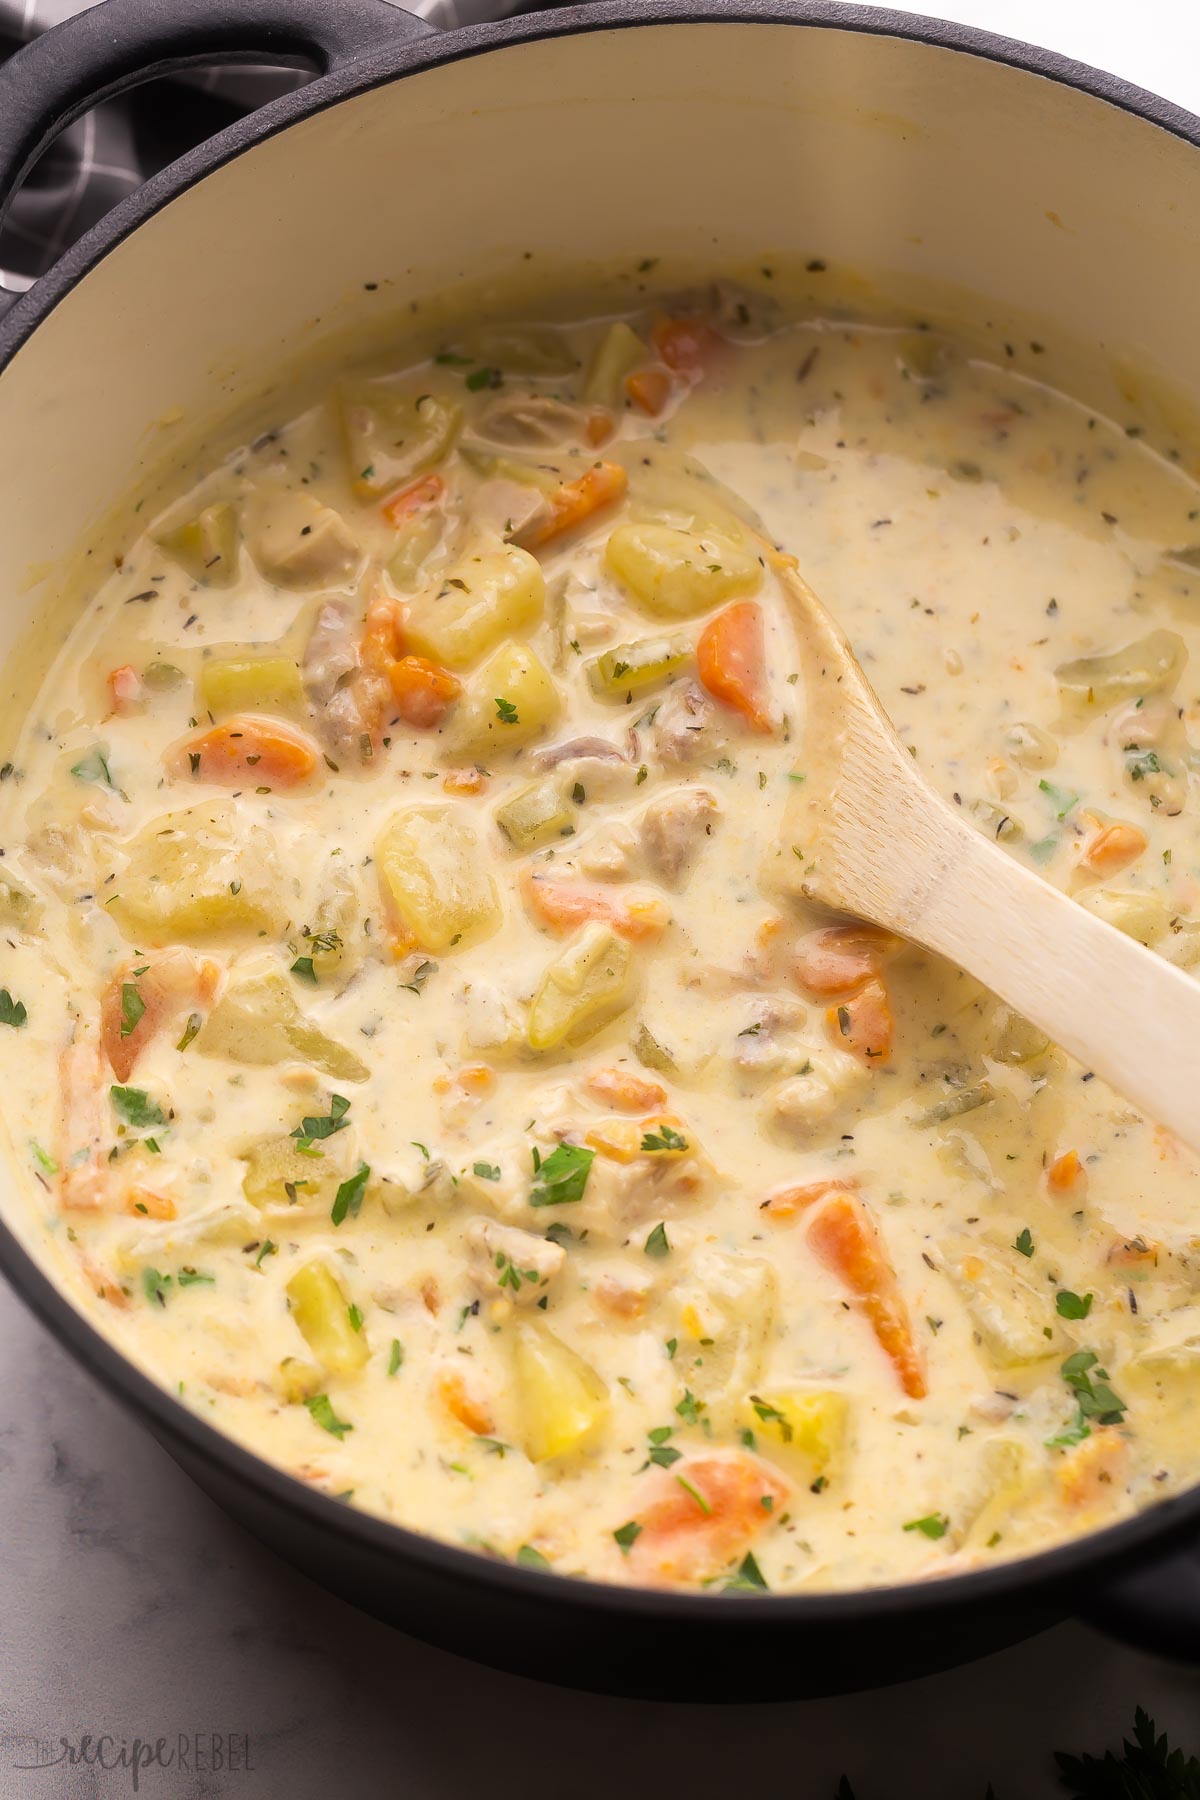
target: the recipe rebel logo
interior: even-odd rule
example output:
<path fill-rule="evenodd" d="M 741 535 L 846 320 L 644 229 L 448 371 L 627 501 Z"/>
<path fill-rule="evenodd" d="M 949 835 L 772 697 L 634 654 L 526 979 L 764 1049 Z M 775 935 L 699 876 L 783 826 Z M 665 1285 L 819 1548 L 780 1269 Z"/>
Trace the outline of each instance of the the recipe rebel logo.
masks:
<path fill-rule="evenodd" d="M 132 1793 L 140 1793 L 142 1778 L 149 1770 L 160 1770 L 180 1774 L 219 1774 L 223 1776 L 247 1774 L 256 1770 L 248 1734 L 209 1731 L 148 1738 L 89 1732 L 73 1737 L 62 1735 L 55 1739 L 30 1736 L 16 1739 L 11 1745 L 11 1768 L 37 1774 L 65 1768 L 88 1768 L 126 1776 Z"/>

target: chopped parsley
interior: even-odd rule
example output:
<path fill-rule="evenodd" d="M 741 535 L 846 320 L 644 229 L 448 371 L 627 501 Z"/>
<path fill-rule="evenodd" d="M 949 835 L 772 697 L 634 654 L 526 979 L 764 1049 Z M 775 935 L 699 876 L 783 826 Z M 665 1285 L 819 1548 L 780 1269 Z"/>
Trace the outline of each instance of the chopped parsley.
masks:
<path fill-rule="evenodd" d="M 644 1254 L 654 1258 L 662 1258 L 669 1254 L 671 1247 L 667 1237 L 664 1223 L 660 1222 L 653 1229 L 647 1238 L 644 1245 Z"/>
<path fill-rule="evenodd" d="M 364 1315 L 361 1309 L 352 1302 L 347 1309 L 347 1317 L 352 1329 L 356 1332 L 361 1332 L 364 1322 Z"/>
<path fill-rule="evenodd" d="M 260 1268 L 265 1258 L 278 1253 L 278 1246 L 269 1238 L 263 1242 L 253 1265 L 256 1269 Z"/>
<path fill-rule="evenodd" d="M 538 1271 L 534 1269 L 520 1269 L 505 1252 L 501 1251 L 496 1253 L 495 1262 L 498 1272 L 498 1285 L 502 1291 L 506 1287 L 511 1288 L 514 1293 L 518 1293 L 524 1282 L 535 1286 L 539 1279 Z"/>
<path fill-rule="evenodd" d="M 642 1526 L 635 1520 L 630 1520 L 620 1527 L 614 1530 L 612 1534 L 623 1554 L 627 1555 L 629 1551 L 642 1531 Z"/>
<path fill-rule="evenodd" d="M 331 1221 L 337 1227 L 348 1217 L 356 1218 L 360 1210 L 371 1170 L 365 1162 L 360 1162 L 357 1171 L 340 1184 L 337 1190 L 331 1211 Z"/>
<path fill-rule="evenodd" d="M 178 1285 L 181 1288 L 193 1285 L 215 1285 L 215 1276 L 198 1270 L 190 1266 L 185 1266 L 179 1270 L 176 1277 Z"/>
<path fill-rule="evenodd" d="M 329 1114 L 322 1117 L 306 1116 L 290 1135 L 299 1142 L 301 1149 L 307 1149 L 314 1141 L 326 1139 L 345 1127 L 345 1116 L 350 1106 L 350 1101 L 341 1095 L 331 1095 Z"/>
<path fill-rule="evenodd" d="M 290 972 L 302 980 L 314 985 L 318 985 L 318 978 L 315 970 L 312 956 L 303 956 L 296 958 L 290 966 Z"/>
<path fill-rule="evenodd" d="M 97 745 L 71 768 L 71 774 L 79 780 L 104 786 L 115 792 L 120 792 L 113 780 L 108 761 L 108 752 L 106 747 Z"/>
<path fill-rule="evenodd" d="M 1066 1447 L 1079 1443 L 1091 1434 L 1091 1425 L 1119 1425 L 1122 1421 L 1127 1408 L 1108 1383 L 1107 1371 L 1099 1365 L 1099 1359 L 1094 1351 L 1082 1350 L 1074 1353 L 1062 1363 L 1060 1373 L 1077 1400 L 1076 1418 L 1064 1431 L 1048 1441 L 1051 1446 Z"/>
<path fill-rule="evenodd" d="M 701 1509 L 705 1515 L 711 1515 L 713 1509 L 711 1505 L 700 1491 L 682 1475 L 677 1473 L 674 1478 L 678 1484 L 696 1503 Z"/>
<path fill-rule="evenodd" d="M 686 1390 L 682 1400 L 676 1405 L 675 1411 L 688 1425 L 694 1425 L 698 1423 L 700 1415 L 705 1409 L 705 1403 L 697 1399 L 690 1390 Z"/>
<path fill-rule="evenodd" d="M 465 379 L 465 385 L 468 390 L 474 392 L 487 388 L 497 388 L 503 384 L 503 373 L 497 368 L 485 365 L 472 371 Z"/>
<path fill-rule="evenodd" d="M 688 1147 L 688 1141 L 669 1125 L 664 1123 L 655 1130 L 644 1133 L 641 1142 L 641 1151 L 649 1152 L 673 1151 L 677 1152 L 686 1151 Z"/>
<path fill-rule="evenodd" d="M 120 1036 L 124 1038 L 131 1035 L 145 1014 L 146 1007 L 135 981 L 123 983 L 121 989 L 121 1013 Z"/>
<path fill-rule="evenodd" d="M 534 1177 L 529 1196 L 529 1204 L 533 1207 L 545 1207 L 580 1201 L 584 1193 L 595 1153 L 592 1149 L 563 1143 L 543 1159 L 535 1146 L 532 1151 Z"/>
<path fill-rule="evenodd" d="M 937 1513 L 905 1523 L 903 1527 L 904 1532 L 919 1532 L 927 1538 L 934 1541 L 941 1539 L 949 1528 L 949 1520 L 945 1515 Z"/>
<path fill-rule="evenodd" d="M 110 1086 L 110 1097 L 113 1108 L 119 1119 L 132 1128 L 136 1129 L 164 1125 L 168 1122 L 166 1115 L 158 1104 L 150 1098 L 145 1091 L 130 1087 Z"/>
<path fill-rule="evenodd" d="M 141 1285 L 146 1299 L 166 1307 L 167 1291 L 171 1284 L 171 1277 L 160 1273 L 157 1269 L 147 1266 L 142 1270 Z"/>
<path fill-rule="evenodd" d="M 1026 1226 L 1018 1235 L 1012 1247 L 1020 1254 L 1027 1258 L 1031 1258 L 1035 1252 L 1035 1244 L 1030 1231 Z"/>
<path fill-rule="evenodd" d="M 315 1423 L 340 1440 L 349 1431 L 353 1429 L 353 1425 L 338 1418 L 328 1396 L 323 1393 L 307 1398 L 304 1403 Z"/>
<path fill-rule="evenodd" d="M 514 703 L 502 697 L 495 697 L 495 704 L 497 715 L 500 721 L 506 724 L 514 724 L 519 722 L 519 716 L 518 711 Z"/>
<path fill-rule="evenodd" d="M 652 1464 L 665 1468 L 669 1468 L 680 1459 L 682 1453 L 667 1443 L 674 1431 L 674 1427 L 664 1426 L 651 1429 L 648 1434 L 650 1445 L 646 1467 Z"/>
<path fill-rule="evenodd" d="M 390 1377 L 394 1377 L 402 1366 L 404 1359 L 404 1350 L 400 1340 L 393 1338 L 391 1345 L 386 1373 Z"/>
<path fill-rule="evenodd" d="M 722 1593 L 753 1593 L 769 1591 L 768 1585 L 755 1558 L 752 1553 L 747 1552 L 736 1572 L 722 1587 Z"/>
<path fill-rule="evenodd" d="M 176 1047 L 178 1051 L 185 1051 L 200 1030 L 203 1022 L 202 1015 L 196 1011 L 189 1015 L 182 1035 Z"/>
<path fill-rule="evenodd" d="M 1038 784 L 1040 790 L 1048 797 L 1055 812 L 1055 816 L 1061 823 L 1078 803 L 1080 796 L 1061 788 L 1045 779 L 1041 779 Z"/>
<path fill-rule="evenodd" d="M 1094 1296 L 1090 1292 L 1081 1296 L 1069 1290 L 1060 1290 L 1056 1296 L 1056 1309 L 1060 1317 L 1070 1320 L 1081 1320 L 1087 1318 L 1091 1310 Z"/>
<path fill-rule="evenodd" d="M 24 1002 L 14 1001 L 9 990 L 0 987 L 0 1024 L 18 1028 L 25 1024 L 28 1016 Z"/>
<path fill-rule="evenodd" d="M 544 1571 L 549 1571 L 552 1566 L 546 1557 L 531 1544 L 523 1544 L 518 1549 L 514 1559 L 517 1566 Z"/>
<path fill-rule="evenodd" d="M 478 1178 L 491 1182 L 499 1181 L 501 1177 L 501 1170 L 499 1166 L 481 1161 L 473 1163 L 473 1172 Z"/>

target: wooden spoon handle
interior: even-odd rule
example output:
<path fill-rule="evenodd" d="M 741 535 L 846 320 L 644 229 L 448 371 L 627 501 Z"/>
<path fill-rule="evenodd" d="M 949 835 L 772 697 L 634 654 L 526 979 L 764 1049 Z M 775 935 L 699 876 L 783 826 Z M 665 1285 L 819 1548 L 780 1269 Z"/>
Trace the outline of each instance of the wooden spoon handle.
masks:
<path fill-rule="evenodd" d="M 920 851 L 920 904 L 887 908 L 894 916 L 877 920 L 959 964 L 1147 1114 L 1200 1152 L 1200 982 L 1101 920 L 1010 857 L 940 806 L 932 865 L 928 841 Z"/>

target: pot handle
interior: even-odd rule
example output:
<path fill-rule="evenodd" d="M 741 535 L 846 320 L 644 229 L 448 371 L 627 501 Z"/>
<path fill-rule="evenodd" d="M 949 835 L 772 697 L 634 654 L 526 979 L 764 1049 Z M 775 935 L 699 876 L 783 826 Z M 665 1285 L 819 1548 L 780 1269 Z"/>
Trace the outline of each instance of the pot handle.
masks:
<path fill-rule="evenodd" d="M 1200 1541 L 1189 1541 L 1146 1564 L 1141 1564 L 1113 1577 L 1107 1577 L 1099 1591 L 1076 1608 L 1080 1617 L 1112 1637 L 1146 1652 L 1200 1668 Z"/>
<path fill-rule="evenodd" d="M 91 108 L 147 80 L 198 65 L 247 59 L 314 68 L 326 75 L 378 46 L 434 32 L 434 26 L 386 0 L 104 0 L 35 38 L 0 66 L 0 225 L 15 192 L 54 137 Z M 0 289 L 0 312 L 18 296 Z"/>

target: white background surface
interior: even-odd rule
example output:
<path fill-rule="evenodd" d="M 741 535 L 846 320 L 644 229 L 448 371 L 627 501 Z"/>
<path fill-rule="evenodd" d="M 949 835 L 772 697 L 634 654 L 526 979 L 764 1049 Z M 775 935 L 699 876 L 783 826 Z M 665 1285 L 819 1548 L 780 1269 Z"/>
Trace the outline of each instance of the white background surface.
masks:
<path fill-rule="evenodd" d="M 366 1620 L 286 1570 L 207 1502 L 133 1423 L 124 1418 L 0 1287 L 0 1520 L 0 1798 L 10 1800 L 106 1800 L 132 1792 L 127 1774 L 19 1772 L 31 1739 L 95 1732 L 150 1738 L 182 1732 L 248 1733 L 254 1772 L 221 1778 L 144 1774 L 140 1791 L 152 1800 L 459 1800 L 469 1795 L 537 1794 L 540 1800 L 614 1800 L 614 1796 L 723 1800 L 730 1792 L 790 1800 L 832 1800 L 839 1774 L 849 1774 L 858 1800 L 982 1800 L 990 1779 L 998 1800 L 1047 1800 L 1063 1791 L 1053 1777 L 1050 1750 L 1113 1745 L 1141 1702 L 1180 1740 L 1200 1753 L 1200 1677 L 1121 1650 L 1075 1625 L 946 1676 L 840 1700 L 729 1709 L 664 1706 L 567 1694 L 474 1668 Z M 1200 111 L 1200 8 L 1153 0 L 1118 6 L 1109 0 L 971 0 L 942 14 L 1051 47 L 1112 70 Z"/>

